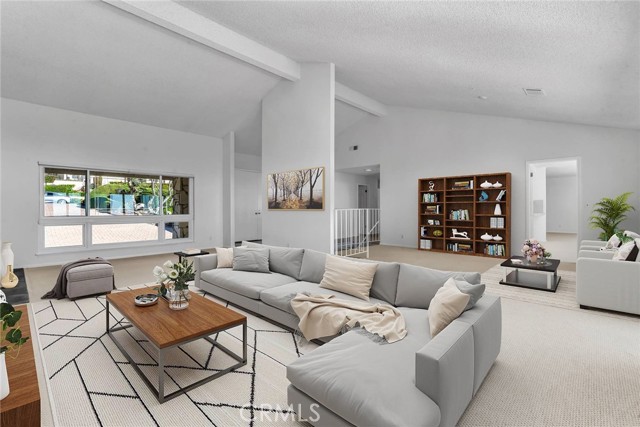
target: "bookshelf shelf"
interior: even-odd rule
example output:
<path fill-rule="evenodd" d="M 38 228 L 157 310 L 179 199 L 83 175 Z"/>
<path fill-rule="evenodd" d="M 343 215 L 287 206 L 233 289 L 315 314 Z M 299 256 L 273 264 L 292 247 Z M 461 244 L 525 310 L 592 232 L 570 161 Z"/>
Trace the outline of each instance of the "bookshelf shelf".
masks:
<path fill-rule="evenodd" d="M 510 254 L 511 226 L 510 222 L 511 216 L 510 208 L 511 200 L 511 174 L 507 172 L 498 173 L 426 178 L 418 180 L 418 210 L 419 226 L 418 230 L 419 242 L 418 249 L 425 250 L 501 258 L 508 258 Z M 502 237 L 501 241 L 485 241 L 479 238 L 485 233 Z M 483 188 L 479 185 L 486 181 L 492 183 L 499 182 L 504 184 L 500 187 Z M 468 235 L 470 239 L 455 238 L 452 234 L 453 229 Z M 424 210 L 430 205 L 437 206 L 439 213 L 429 213 Z M 496 205 L 500 206 L 501 215 L 493 214 Z M 432 236 L 435 229 L 443 232 L 443 236 Z M 487 196 L 488 200 L 479 200 Z M 430 203 L 424 199 L 429 197 Z"/>

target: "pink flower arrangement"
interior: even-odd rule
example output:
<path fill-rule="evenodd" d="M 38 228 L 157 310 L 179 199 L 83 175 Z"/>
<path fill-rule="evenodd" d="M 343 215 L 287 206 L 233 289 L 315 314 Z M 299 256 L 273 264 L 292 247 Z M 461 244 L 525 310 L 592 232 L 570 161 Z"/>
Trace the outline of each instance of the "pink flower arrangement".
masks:
<path fill-rule="evenodd" d="M 521 251 L 527 258 L 540 257 L 544 257 L 547 253 L 545 249 L 538 240 L 534 239 L 527 239 L 524 243 L 523 247 L 522 247 Z"/>

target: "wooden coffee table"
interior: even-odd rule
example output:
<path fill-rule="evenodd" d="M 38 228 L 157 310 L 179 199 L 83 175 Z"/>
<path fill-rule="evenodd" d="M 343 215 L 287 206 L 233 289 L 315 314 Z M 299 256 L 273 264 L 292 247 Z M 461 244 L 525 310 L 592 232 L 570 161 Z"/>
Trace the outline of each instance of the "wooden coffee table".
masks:
<path fill-rule="evenodd" d="M 135 295 L 153 292 L 149 287 L 121 292 L 113 292 L 106 296 L 106 331 L 113 341 L 147 385 L 157 396 L 160 403 L 164 402 L 247 364 L 247 320 L 245 316 L 192 292 L 188 309 L 177 311 L 169 309 L 168 302 L 161 298 L 154 306 L 140 307 L 135 305 L 134 300 Z M 167 395 L 164 394 L 164 364 L 166 351 L 170 349 L 203 338 L 239 362 L 227 368 Z M 133 326 L 136 327 L 158 351 L 158 390 L 146 377 L 136 363 L 115 337 L 113 333 Z M 243 355 L 239 356 L 216 341 L 210 338 L 210 335 L 241 325 L 243 326 Z M 110 328 L 110 307 L 111 303 L 131 324 L 122 326 L 120 321 Z"/>

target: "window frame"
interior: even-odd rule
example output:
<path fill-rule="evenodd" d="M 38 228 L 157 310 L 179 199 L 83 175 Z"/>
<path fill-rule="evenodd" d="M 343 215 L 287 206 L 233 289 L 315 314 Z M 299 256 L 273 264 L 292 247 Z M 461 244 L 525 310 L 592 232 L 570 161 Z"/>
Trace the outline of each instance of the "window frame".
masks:
<path fill-rule="evenodd" d="M 37 255 L 76 252 L 89 250 L 122 249 L 138 247 L 148 247 L 194 242 L 193 234 L 195 221 L 194 192 L 194 176 L 180 173 L 137 170 L 107 169 L 98 167 L 58 165 L 38 162 L 39 171 L 38 238 Z M 85 189 L 90 186 L 91 172 L 118 174 L 137 174 L 147 176 L 157 176 L 161 183 L 164 177 L 171 178 L 187 178 L 189 182 L 189 214 L 164 214 L 164 200 L 160 196 L 160 215 L 114 215 L 106 216 L 90 215 L 90 202 L 85 202 L 85 206 L 89 205 L 89 209 L 85 208 L 85 214 L 73 216 L 44 216 L 44 204 L 45 189 L 44 180 L 46 168 L 53 168 L 75 170 L 85 175 Z M 92 225 L 119 224 L 137 224 L 135 223 L 157 224 L 158 230 L 158 238 L 154 240 L 114 243 L 92 244 Z M 67 225 L 82 225 L 82 245 L 50 247 L 45 247 L 45 227 L 50 226 L 64 226 Z M 165 239 L 163 231 L 166 223 L 174 223 L 177 222 L 188 222 L 189 237 L 172 239 Z M 86 191 L 85 191 L 85 201 L 90 200 Z"/>

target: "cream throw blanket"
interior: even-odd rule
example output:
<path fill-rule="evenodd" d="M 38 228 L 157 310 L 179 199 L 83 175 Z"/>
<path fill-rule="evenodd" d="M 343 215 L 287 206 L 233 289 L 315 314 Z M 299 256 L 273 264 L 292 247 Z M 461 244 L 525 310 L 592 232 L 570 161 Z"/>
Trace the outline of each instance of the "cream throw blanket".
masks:
<path fill-rule="evenodd" d="M 299 293 L 291 301 L 291 306 L 300 319 L 299 327 L 305 338 L 309 340 L 335 335 L 345 328 L 352 328 L 356 326 L 360 326 L 369 332 L 385 339 L 389 344 L 401 340 L 407 335 L 404 318 L 400 312 L 392 306 L 337 299 L 334 295 L 307 295 Z"/>

